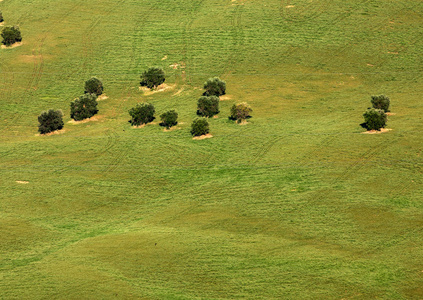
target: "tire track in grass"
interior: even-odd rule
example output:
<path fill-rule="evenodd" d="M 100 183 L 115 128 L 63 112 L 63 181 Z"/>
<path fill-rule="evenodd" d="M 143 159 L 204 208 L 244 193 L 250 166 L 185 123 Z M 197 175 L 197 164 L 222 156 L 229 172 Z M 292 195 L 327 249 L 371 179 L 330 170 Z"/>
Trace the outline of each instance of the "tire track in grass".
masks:
<path fill-rule="evenodd" d="M 279 136 L 281 137 L 275 137 L 271 140 L 263 144 L 261 148 L 257 151 L 257 153 L 252 156 L 247 164 L 250 165 L 257 165 L 269 152 L 277 143 L 283 139 L 283 136 Z"/>
<path fill-rule="evenodd" d="M 235 8 L 231 20 L 231 25 L 232 45 L 229 51 L 230 51 L 228 61 L 225 65 L 224 69 L 223 74 L 228 74 L 232 72 L 235 68 L 236 59 L 242 51 L 241 47 L 244 45 L 244 33 L 242 23 L 242 17 L 244 6 L 243 4 L 234 4 Z"/>

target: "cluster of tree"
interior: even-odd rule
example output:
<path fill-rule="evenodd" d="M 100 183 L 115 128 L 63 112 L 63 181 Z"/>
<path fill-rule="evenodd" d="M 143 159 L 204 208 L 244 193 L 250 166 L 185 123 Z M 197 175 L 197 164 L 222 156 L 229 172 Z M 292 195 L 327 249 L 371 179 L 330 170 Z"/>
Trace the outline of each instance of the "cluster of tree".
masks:
<path fill-rule="evenodd" d="M 200 118 L 195 119 L 191 126 L 191 135 L 198 136 L 209 133 L 209 124 L 206 118 L 213 117 L 219 113 L 219 97 L 226 93 L 226 83 L 216 77 L 207 80 L 204 84 L 204 94 L 198 99 L 197 106 L 197 114 Z M 70 117 L 76 121 L 79 121 L 93 116 L 98 113 L 97 104 L 98 106 L 97 97 L 102 94 L 104 89 L 100 79 L 93 77 L 85 82 L 85 93 L 70 103 Z M 152 122 L 155 118 L 155 107 L 149 103 L 139 103 L 128 111 L 131 118 L 129 121 L 132 126 L 138 126 Z M 39 125 L 39 132 L 43 134 L 58 130 L 63 128 L 63 113 L 59 110 L 49 110 L 48 112 L 44 112 L 38 117 Z M 165 81 L 165 74 L 162 68 L 153 67 L 142 73 L 140 84 L 149 88 L 154 89 Z M 250 117 L 251 107 L 245 103 L 240 103 L 232 106 L 230 112 L 230 119 L 240 122 Z M 160 115 L 161 122 L 160 125 L 169 129 L 173 126 L 177 125 L 178 113 L 174 110 L 169 110 Z"/>
<path fill-rule="evenodd" d="M 18 26 L 5 26 L 2 31 L 1 35 L 3 39 L 2 42 L 3 45 L 9 46 L 17 42 L 21 42 L 22 40 L 21 34 L 20 30 Z"/>
<path fill-rule="evenodd" d="M 85 82 L 85 93 L 70 103 L 70 117 L 76 121 L 80 121 L 93 116 L 98 113 L 97 104 L 98 106 L 97 97 L 103 93 L 103 86 L 102 81 L 95 77 L 93 77 Z M 51 132 L 62 129 L 64 124 L 63 119 L 63 114 L 61 110 L 56 110 L 50 109 L 49 111 L 41 113 L 41 114 L 38 118 L 39 123 L 38 130 L 41 134 L 45 134 Z"/>
<path fill-rule="evenodd" d="M 365 121 L 364 126 L 369 130 L 380 130 L 386 126 L 387 118 L 386 112 L 389 112 L 390 100 L 388 96 L 382 95 L 376 96 L 371 96 L 372 107 L 367 109 L 367 110 L 363 115 Z"/>

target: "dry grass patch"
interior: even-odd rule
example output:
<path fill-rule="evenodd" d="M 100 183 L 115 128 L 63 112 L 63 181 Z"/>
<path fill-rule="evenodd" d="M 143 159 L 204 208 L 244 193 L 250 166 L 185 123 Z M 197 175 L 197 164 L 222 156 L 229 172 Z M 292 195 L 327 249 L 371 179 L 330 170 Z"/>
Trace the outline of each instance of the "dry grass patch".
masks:
<path fill-rule="evenodd" d="M 64 129 L 60 129 L 62 130 L 58 130 L 44 134 L 39 134 L 39 133 L 34 136 L 46 136 L 57 135 L 65 133 L 67 131 Z"/>
<path fill-rule="evenodd" d="M 23 184 L 29 184 L 29 181 L 25 181 L 17 180 L 16 183 Z"/>
<path fill-rule="evenodd" d="M 99 115 L 95 115 L 95 116 L 85 119 L 84 119 L 80 121 L 71 120 L 66 123 L 77 125 L 77 124 L 81 124 L 91 122 L 98 121 L 104 117 L 104 116 Z"/>
<path fill-rule="evenodd" d="M 97 101 L 100 101 L 105 100 L 109 98 L 106 94 L 102 93 L 104 94 L 100 94 L 102 95 L 98 96 Z"/>
<path fill-rule="evenodd" d="M 145 96 L 151 95 L 159 92 L 163 92 L 169 90 L 173 90 L 176 86 L 176 84 L 170 85 L 168 85 L 164 83 L 160 85 L 159 86 L 152 90 L 146 87 L 139 87 L 139 90 L 142 91 Z"/>
<path fill-rule="evenodd" d="M 230 95 L 223 95 L 219 97 L 220 101 L 231 100 L 232 98 L 232 96 Z"/>

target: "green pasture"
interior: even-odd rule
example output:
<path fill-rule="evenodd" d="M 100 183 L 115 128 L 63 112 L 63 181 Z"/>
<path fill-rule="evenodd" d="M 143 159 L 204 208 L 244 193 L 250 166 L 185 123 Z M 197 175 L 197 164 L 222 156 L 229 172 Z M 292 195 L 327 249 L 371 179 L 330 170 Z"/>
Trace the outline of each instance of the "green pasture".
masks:
<path fill-rule="evenodd" d="M 423 299 L 423 76 L 423 1 L 417 0 L 105 0 L 3 0 L 0 5 L 6 25 L 20 25 L 24 44 L 11 49 L 0 49 L 0 299 Z M 205 79 L 217 76 L 227 81 L 227 94 L 221 102 L 220 115 L 209 120 L 212 138 L 194 141 L 189 132 Z M 99 112 L 94 121 L 75 124 L 70 122 L 70 102 L 83 93 L 84 82 L 93 75 L 102 79 L 108 99 L 99 100 Z M 391 131 L 381 134 L 364 134 L 362 113 L 370 106 L 370 95 L 385 94 L 392 99 L 388 127 Z M 37 116 L 47 109 L 63 109 L 65 126 L 61 134 L 37 136 Z M 167 74 L 167 90 L 147 94 L 139 89 L 140 74 L 150 66 L 163 67 Z M 130 128 L 128 110 L 140 102 L 150 102 L 156 106 L 156 121 L 142 128 Z M 227 119 L 231 105 L 246 101 L 254 109 L 247 125 L 239 125 Z M 179 124 L 169 132 L 158 125 L 160 114 L 174 108 L 179 114 Z"/>

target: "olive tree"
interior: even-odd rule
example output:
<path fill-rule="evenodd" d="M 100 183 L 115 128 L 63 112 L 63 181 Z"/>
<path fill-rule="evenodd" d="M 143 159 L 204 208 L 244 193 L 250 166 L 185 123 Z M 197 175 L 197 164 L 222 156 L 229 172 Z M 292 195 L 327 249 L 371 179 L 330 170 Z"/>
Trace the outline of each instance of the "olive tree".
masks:
<path fill-rule="evenodd" d="M 199 136 L 204 135 L 209 133 L 209 125 L 208 121 L 204 118 L 197 118 L 192 122 L 191 129 L 191 134 L 194 136 Z"/>
<path fill-rule="evenodd" d="M 141 86 L 146 86 L 151 89 L 152 89 L 164 83 L 165 79 L 165 73 L 162 68 L 156 67 L 150 67 L 146 72 L 145 70 L 141 76 L 141 83 L 140 81 Z"/>
<path fill-rule="evenodd" d="M 91 77 L 90 79 L 85 82 L 85 93 L 92 94 L 94 94 L 98 96 L 102 94 L 103 92 L 103 84 L 100 79 L 99 79 L 95 77 Z"/>
<path fill-rule="evenodd" d="M 3 28 L 1 35 L 3 39 L 2 43 L 7 46 L 9 46 L 15 43 L 15 42 L 19 42 L 22 41 L 21 33 L 19 27 L 17 26 L 7 26 Z"/>
<path fill-rule="evenodd" d="M 219 113 L 219 98 L 216 96 L 203 96 L 199 98 L 197 105 L 197 114 L 201 116 L 207 117 L 211 117 Z"/>
<path fill-rule="evenodd" d="M 371 96 L 371 101 L 373 108 L 382 110 L 385 112 L 389 112 L 390 101 L 389 97 L 388 97 L 384 95 L 379 95 L 377 96 Z"/>
<path fill-rule="evenodd" d="M 173 126 L 177 124 L 178 114 L 175 110 L 170 110 L 160 115 L 162 122 L 160 125 L 164 126 L 168 129 Z"/>
<path fill-rule="evenodd" d="M 225 94 L 226 92 L 226 82 L 217 77 L 213 77 L 215 78 L 210 78 L 204 83 L 204 87 L 205 91 L 203 95 L 206 96 L 220 96 Z"/>
<path fill-rule="evenodd" d="M 93 116 L 98 113 L 97 104 L 98 106 L 97 98 L 96 94 L 84 94 L 76 99 L 70 103 L 70 117 L 76 121 L 79 121 Z"/>
<path fill-rule="evenodd" d="M 380 130 L 380 129 L 385 127 L 386 126 L 387 116 L 385 112 L 381 109 L 369 108 L 363 115 L 367 129 L 370 130 Z"/>
<path fill-rule="evenodd" d="M 235 120 L 239 123 L 248 118 L 251 117 L 250 114 L 252 111 L 251 107 L 246 103 L 244 102 L 232 106 L 230 110 L 230 119 Z"/>
<path fill-rule="evenodd" d="M 137 105 L 129 110 L 129 113 L 131 117 L 131 120 L 129 121 L 133 126 L 137 126 L 142 124 L 146 124 L 154 120 L 154 117 L 155 109 L 153 105 L 148 103 L 138 103 Z"/>
<path fill-rule="evenodd" d="M 38 117 L 38 123 L 39 121 L 38 129 L 39 133 L 44 134 L 52 132 L 58 130 L 62 129 L 64 125 L 63 118 L 62 120 L 63 115 L 62 110 L 57 110 L 51 109 L 49 110 L 41 113 Z"/>

